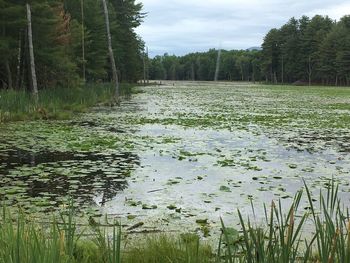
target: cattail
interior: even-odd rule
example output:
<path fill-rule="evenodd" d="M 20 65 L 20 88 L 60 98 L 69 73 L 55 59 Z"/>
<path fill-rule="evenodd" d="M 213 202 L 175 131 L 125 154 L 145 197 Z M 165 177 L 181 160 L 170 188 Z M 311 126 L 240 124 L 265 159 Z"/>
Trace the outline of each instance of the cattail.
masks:
<path fill-rule="evenodd" d="M 346 252 L 350 254 L 350 220 L 347 225 L 347 249 L 348 251 Z"/>
<path fill-rule="evenodd" d="M 336 248 L 337 238 L 340 234 L 340 231 L 338 227 L 336 231 L 336 232 L 333 238 L 332 245 L 332 247 L 330 255 L 328 261 L 328 263 L 333 263 L 334 261 L 334 256 Z"/>
<path fill-rule="evenodd" d="M 287 245 L 289 242 L 287 241 L 292 240 L 293 231 L 294 227 L 294 206 L 292 206 L 291 211 L 290 217 L 289 224 L 287 231 L 286 241 Z"/>
<path fill-rule="evenodd" d="M 64 231 L 61 231 L 60 234 L 59 245 L 60 243 L 60 255 L 64 255 L 65 254 L 64 247 L 65 236 Z"/>

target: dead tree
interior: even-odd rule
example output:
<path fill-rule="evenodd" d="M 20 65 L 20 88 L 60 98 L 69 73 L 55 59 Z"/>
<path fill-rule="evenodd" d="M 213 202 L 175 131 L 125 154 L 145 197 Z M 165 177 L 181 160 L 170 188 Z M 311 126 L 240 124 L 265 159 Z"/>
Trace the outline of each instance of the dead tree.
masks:
<path fill-rule="evenodd" d="M 82 60 L 83 74 L 83 78 L 84 84 L 86 81 L 86 69 L 85 52 L 85 37 L 84 20 L 84 0 L 81 0 L 81 20 L 82 18 L 81 28 L 82 46 Z"/>
<path fill-rule="evenodd" d="M 105 19 L 106 29 L 107 35 L 108 49 L 111 66 L 113 77 L 113 81 L 115 85 L 115 99 L 116 99 L 118 103 L 120 98 L 119 89 L 119 83 L 117 71 L 115 62 L 113 49 L 112 46 L 112 40 L 110 30 L 109 14 L 107 5 L 106 0 L 102 0 L 104 13 Z"/>
<path fill-rule="evenodd" d="M 36 72 L 35 68 L 34 53 L 33 42 L 32 31 L 32 27 L 31 10 L 30 6 L 27 2 L 26 6 L 27 12 L 27 22 L 28 30 L 27 28 L 28 36 L 29 55 L 30 63 L 30 70 L 31 78 L 32 92 L 36 100 L 38 99 L 38 90 Z"/>
<path fill-rule="evenodd" d="M 218 52 L 216 64 L 216 69 L 214 79 L 214 81 L 218 81 L 218 77 L 220 68 L 221 54 L 221 49 L 219 49 Z"/>

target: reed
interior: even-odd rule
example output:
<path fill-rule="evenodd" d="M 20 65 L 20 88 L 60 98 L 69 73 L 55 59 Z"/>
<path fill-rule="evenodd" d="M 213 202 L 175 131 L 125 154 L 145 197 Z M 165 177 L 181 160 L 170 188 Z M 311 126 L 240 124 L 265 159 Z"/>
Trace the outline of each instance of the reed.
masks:
<path fill-rule="evenodd" d="M 183 234 L 178 236 L 168 235 L 155 235 L 130 243 L 123 237 L 121 224 L 116 222 L 102 226 L 95 223 L 83 227 L 75 222 L 75 212 L 72 204 L 57 218 L 53 218 L 51 223 L 39 224 L 20 211 L 15 217 L 4 207 L 0 220 L 0 263 L 110 263 L 133 262 L 147 263 L 178 262 L 196 263 L 203 262 L 225 262 L 229 263 L 244 262 L 252 263 L 289 262 L 302 262 L 337 263 L 350 262 L 350 217 L 348 208 L 343 206 L 339 197 L 339 189 L 334 181 L 330 180 L 325 191 L 320 190 L 318 203 L 315 202 L 311 192 L 306 183 L 303 190 L 297 192 L 289 209 L 283 210 L 281 201 L 271 203 L 271 208 L 264 207 L 264 222 L 259 224 L 243 217 L 242 213 L 238 210 L 241 229 L 237 230 L 226 226 L 222 219 L 222 233 L 219 239 L 217 252 L 213 253 L 212 249 L 201 241 L 199 237 L 193 234 Z M 299 208 L 303 202 L 307 202 L 307 210 Z M 89 235 L 84 235 L 85 231 L 89 231 Z"/>
<path fill-rule="evenodd" d="M 70 116 L 77 112 L 82 112 L 95 105 L 103 103 L 113 105 L 114 89 L 110 84 L 91 84 L 83 87 L 75 88 L 62 88 L 60 87 L 40 90 L 39 95 L 39 99 L 37 100 L 29 93 L 25 91 L 5 90 L 0 90 L 0 122 L 27 120 L 46 119 L 66 119 L 72 117 Z M 129 97 L 133 91 L 133 85 L 129 84 L 121 84 L 121 97 Z"/>
<path fill-rule="evenodd" d="M 272 202 L 270 210 L 264 207 L 265 215 L 265 221 L 262 227 L 252 224 L 249 218 L 245 220 L 238 209 L 238 214 L 241 227 L 241 234 L 238 242 L 232 244 L 228 230 L 222 220 L 222 228 L 223 232 L 219 247 L 218 254 L 224 255 L 219 259 L 228 262 L 247 262 L 251 263 L 260 262 L 319 262 L 321 263 L 350 262 L 350 236 L 349 210 L 342 205 L 338 193 L 338 185 L 335 184 L 334 180 L 330 180 L 325 193 L 320 190 L 319 198 L 320 202 L 316 209 L 311 192 L 307 185 L 304 182 L 304 191 L 300 191 L 296 194 L 293 203 L 285 215 L 280 201 L 276 204 Z M 307 199 L 309 210 L 300 212 L 300 204 L 305 191 Z"/>

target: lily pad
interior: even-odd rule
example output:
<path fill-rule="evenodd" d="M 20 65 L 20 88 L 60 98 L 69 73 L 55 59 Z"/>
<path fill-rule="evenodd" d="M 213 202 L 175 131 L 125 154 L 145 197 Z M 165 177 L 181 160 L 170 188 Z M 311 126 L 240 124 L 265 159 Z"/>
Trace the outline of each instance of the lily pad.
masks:
<path fill-rule="evenodd" d="M 231 189 L 227 186 L 220 186 L 220 189 L 218 190 L 225 192 L 231 192 Z"/>

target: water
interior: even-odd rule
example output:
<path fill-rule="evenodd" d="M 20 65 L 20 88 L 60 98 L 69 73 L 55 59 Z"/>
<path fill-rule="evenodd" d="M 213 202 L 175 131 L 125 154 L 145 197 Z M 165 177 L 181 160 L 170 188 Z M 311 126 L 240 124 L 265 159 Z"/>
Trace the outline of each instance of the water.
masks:
<path fill-rule="evenodd" d="M 107 213 L 111 217 L 120 219 L 128 226 L 141 221 L 145 223 L 141 230 L 201 230 L 201 226 L 195 223 L 197 219 L 208 219 L 208 227 L 213 234 L 220 228 L 219 220 L 221 216 L 230 225 L 238 223 L 237 209 L 258 220 L 264 216 L 262 205 L 281 198 L 284 206 L 289 206 L 294 195 L 302 186 L 304 179 L 315 193 L 324 188 L 332 176 L 340 185 L 343 202 L 349 202 L 350 143 L 350 123 L 340 122 L 350 114 L 348 110 L 340 110 L 332 106 L 350 102 L 350 91 L 340 96 L 325 88 L 313 89 L 265 87 L 238 84 L 182 83 L 178 82 L 158 87 L 148 87 L 118 108 L 97 108 L 71 121 L 16 123 L 2 126 L 0 143 L 0 199 L 10 206 L 19 204 L 29 211 L 43 212 L 59 210 L 71 196 L 83 212 L 95 216 Z M 254 204 L 255 216 L 250 207 Z"/>

